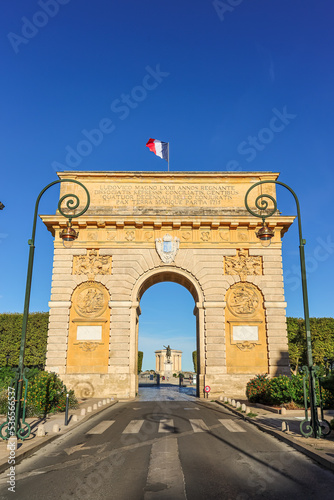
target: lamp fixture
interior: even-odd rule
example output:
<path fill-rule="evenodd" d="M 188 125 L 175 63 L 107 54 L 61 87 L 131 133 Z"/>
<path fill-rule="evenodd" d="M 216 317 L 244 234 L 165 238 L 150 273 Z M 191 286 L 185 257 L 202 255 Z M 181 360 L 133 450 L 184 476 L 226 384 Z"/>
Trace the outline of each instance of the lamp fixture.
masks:
<path fill-rule="evenodd" d="M 65 248 L 71 248 L 74 240 L 77 239 L 79 233 L 76 232 L 72 227 L 71 220 L 68 220 L 66 228 L 62 230 L 59 234 L 60 238 L 63 240 L 63 244 Z"/>
<path fill-rule="evenodd" d="M 268 227 L 267 223 L 263 220 L 262 226 L 256 233 L 257 238 L 259 238 L 261 242 L 262 246 L 266 247 L 270 245 L 271 241 L 275 234 L 273 230 Z"/>

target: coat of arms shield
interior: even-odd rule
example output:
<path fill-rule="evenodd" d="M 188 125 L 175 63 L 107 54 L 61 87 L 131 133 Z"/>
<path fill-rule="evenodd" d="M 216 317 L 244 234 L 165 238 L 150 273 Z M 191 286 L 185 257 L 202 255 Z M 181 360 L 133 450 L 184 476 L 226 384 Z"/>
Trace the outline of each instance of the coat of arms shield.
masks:
<path fill-rule="evenodd" d="M 179 248 L 179 242 L 180 242 L 179 238 L 175 237 L 173 238 L 171 235 L 167 234 L 162 238 L 158 238 L 155 240 L 157 252 L 161 259 L 165 263 L 172 263 L 174 260 L 176 255 Z"/>

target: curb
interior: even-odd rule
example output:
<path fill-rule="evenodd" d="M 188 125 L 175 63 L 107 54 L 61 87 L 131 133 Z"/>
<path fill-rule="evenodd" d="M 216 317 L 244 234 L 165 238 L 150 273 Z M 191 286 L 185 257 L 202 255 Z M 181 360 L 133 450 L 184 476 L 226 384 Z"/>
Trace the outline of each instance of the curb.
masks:
<path fill-rule="evenodd" d="M 15 462 L 15 466 L 19 464 L 23 459 L 28 457 L 46 445 L 50 443 L 60 437 L 63 436 L 87 421 L 91 418 L 97 415 L 103 411 L 110 408 L 119 402 L 117 399 L 107 405 L 100 407 L 96 410 L 89 414 L 83 417 L 82 419 L 71 426 L 65 426 L 60 432 L 53 435 L 49 435 L 42 438 L 40 442 L 34 444 L 33 439 L 31 444 L 26 448 L 20 452 L 20 448 L 16 451 Z M 0 474 L 6 471 L 9 468 L 8 459 L 0 463 Z"/>
<path fill-rule="evenodd" d="M 311 448 L 307 445 L 302 445 L 295 440 L 294 437 L 288 435 L 281 431 L 272 428 L 263 423 L 258 422 L 251 418 L 220 401 L 216 400 L 215 402 L 231 412 L 232 413 L 241 417 L 246 421 L 256 426 L 260 430 L 269 434 L 292 447 L 315 461 L 330 470 L 334 471 L 334 461 L 329 460 L 326 454 L 320 451 L 320 450 L 316 452 Z"/>

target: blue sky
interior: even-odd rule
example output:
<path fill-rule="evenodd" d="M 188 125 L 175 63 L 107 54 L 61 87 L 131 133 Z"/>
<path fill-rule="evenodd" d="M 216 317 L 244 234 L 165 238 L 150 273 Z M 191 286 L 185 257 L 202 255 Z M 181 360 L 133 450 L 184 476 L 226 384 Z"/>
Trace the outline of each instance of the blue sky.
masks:
<path fill-rule="evenodd" d="M 333 316 L 334 236 L 332 211 L 333 191 L 333 142 L 334 36 L 332 24 L 334 6 L 330 0 L 277 0 L 175 1 L 125 0 L 121 2 L 65 0 L 2 0 L 0 21 L 1 101 L 0 125 L 1 141 L 1 169 L 0 200 L 7 206 L 0 214 L 0 312 L 22 311 L 28 250 L 35 199 L 44 186 L 56 179 L 56 170 L 166 170 L 166 163 L 149 152 L 145 145 L 150 137 L 170 142 L 170 169 L 176 171 L 270 170 L 281 172 L 280 180 L 291 186 L 299 196 L 307 254 L 310 316 Z M 181 290 L 183 306 L 174 315 L 183 330 L 175 333 L 175 321 L 161 322 L 161 304 L 179 289 L 177 285 L 166 284 L 147 291 L 142 298 L 141 336 L 144 344 L 153 335 L 152 352 L 167 342 L 187 351 L 184 368 L 191 368 L 188 335 L 195 346 L 195 328 L 192 313 L 192 298 L 187 290 Z M 35 266 L 30 311 L 46 310 L 50 294 L 52 259 L 52 238 L 40 222 L 37 233 Z M 287 315 L 303 316 L 299 277 L 298 234 L 294 226 L 283 239 Z M 113 122 L 101 142 L 74 158 L 67 153 L 77 149 L 85 134 L 98 127 L 106 117 Z M 278 188 L 278 208 L 286 215 L 296 214 L 292 196 Z M 56 187 L 44 195 L 39 213 L 53 213 L 56 208 L 58 191 Z M 276 112 L 287 116 L 282 131 L 266 132 Z M 144 95 L 137 87 L 149 81 Z M 158 75 L 154 81 L 146 76 L 153 72 Z M 144 359 L 152 366 L 147 352 Z"/>

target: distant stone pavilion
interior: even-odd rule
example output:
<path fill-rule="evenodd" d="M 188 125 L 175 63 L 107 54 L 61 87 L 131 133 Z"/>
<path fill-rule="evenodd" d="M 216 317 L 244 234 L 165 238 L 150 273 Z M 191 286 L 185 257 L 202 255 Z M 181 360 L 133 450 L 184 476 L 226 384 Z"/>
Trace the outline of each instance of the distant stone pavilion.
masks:
<path fill-rule="evenodd" d="M 164 350 L 159 350 L 155 351 L 156 359 L 156 372 L 162 376 L 167 376 L 165 377 L 172 376 L 174 373 L 179 374 L 182 370 L 181 366 L 182 356 L 182 351 L 173 349 L 170 350 L 171 354 L 168 360 L 167 355 L 166 349 L 162 349 Z"/>

